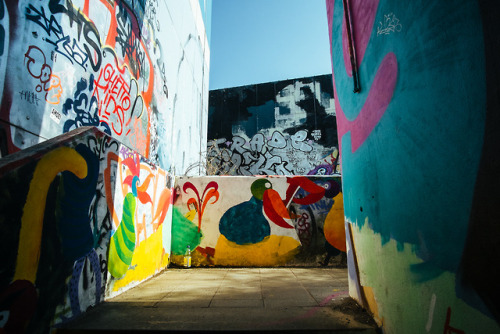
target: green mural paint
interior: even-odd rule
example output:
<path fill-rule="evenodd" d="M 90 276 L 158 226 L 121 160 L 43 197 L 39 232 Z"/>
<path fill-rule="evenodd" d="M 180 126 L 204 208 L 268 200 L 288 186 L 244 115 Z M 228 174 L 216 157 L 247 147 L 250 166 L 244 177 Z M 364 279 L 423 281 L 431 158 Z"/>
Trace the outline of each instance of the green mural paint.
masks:
<path fill-rule="evenodd" d="M 415 273 L 410 266 L 419 265 L 425 263 L 415 254 L 413 245 L 404 242 L 402 252 L 398 247 L 397 242 L 393 240 L 383 244 L 380 235 L 373 232 L 369 227 L 369 221 L 367 220 L 361 229 L 354 228 L 354 236 L 360 271 L 360 279 L 363 286 L 372 288 L 378 308 L 380 318 L 384 320 L 384 333 L 401 333 L 400 321 L 405 321 L 404 333 L 443 333 L 443 328 L 446 321 L 446 315 L 448 306 L 452 309 L 452 326 L 460 329 L 467 333 L 497 333 L 499 328 L 495 321 L 469 305 L 456 295 L 455 287 L 456 275 L 448 272 L 443 272 L 429 280 L 422 281 L 419 277 L 415 277 Z M 435 304 L 430 315 L 432 299 L 435 299 Z M 387 287 L 387 280 L 391 279 L 391 285 Z M 459 314 L 466 315 L 460 318 Z"/>
<path fill-rule="evenodd" d="M 136 205 L 136 200 L 132 193 L 130 193 L 125 196 L 123 207 L 123 214 L 121 222 L 119 226 L 111 238 L 109 251 L 108 264 L 108 270 L 113 277 L 120 278 L 126 273 L 132 261 L 133 254 L 135 247 L 135 237 L 134 216 Z"/>
<path fill-rule="evenodd" d="M 251 192 L 254 197 L 260 200 L 263 200 L 263 195 L 266 190 L 272 188 L 272 185 L 270 181 L 266 179 L 260 179 L 258 180 L 253 182 L 251 186 Z"/>
<path fill-rule="evenodd" d="M 183 255 L 185 252 L 188 245 L 190 246 L 191 250 L 193 250 L 200 244 L 202 236 L 203 236 L 201 232 L 198 232 L 198 226 L 194 223 L 182 215 L 179 210 L 175 207 L 173 207 L 172 226 L 172 255 Z"/>

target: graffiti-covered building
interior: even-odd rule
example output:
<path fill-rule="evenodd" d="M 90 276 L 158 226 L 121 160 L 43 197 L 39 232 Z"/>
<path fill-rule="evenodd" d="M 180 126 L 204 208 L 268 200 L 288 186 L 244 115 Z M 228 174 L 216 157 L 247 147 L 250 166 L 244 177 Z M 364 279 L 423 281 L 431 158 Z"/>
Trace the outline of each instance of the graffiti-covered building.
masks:
<path fill-rule="evenodd" d="M 138 152 L 143 156 L 166 170 L 179 174 L 183 173 L 188 165 L 198 160 L 206 141 L 206 126 L 208 93 L 209 45 L 204 23 L 209 17 L 211 2 L 194 0 L 167 2 L 152 0 L 52 0 L 48 1 L 17 0 L 0 2 L 0 139 L 2 157 L 80 127 L 93 126 Z"/>
<path fill-rule="evenodd" d="M 496 287 L 500 276 L 500 225 L 498 221 L 498 204 L 500 196 L 500 162 L 498 151 L 500 143 L 499 92 L 500 26 L 497 19 L 500 14 L 499 2 L 468 0 L 450 2 L 440 1 L 354 1 L 326 0 L 330 34 L 336 107 L 342 163 L 342 182 L 347 236 L 350 294 L 372 312 L 385 333 L 500 333 L 500 290 Z"/>
<path fill-rule="evenodd" d="M 200 160 L 200 152 L 205 149 L 208 106 L 209 41 L 211 0 L 160 1 L 156 0 L 0 0 L 0 249 L 3 255 L 0 267 L 0 333 L 49 333 L 50 329 L 78 317 L 88 309 L 140 283 L 165 269 L 170 262 L 172 217 L 171 210 L 171 192 L 175 176 L 185 173 L 186 167 Z"/>
<path fill-rule="evenodd" d="M 209 104 L 208 137 L 208 147 L 207 154 L 209 162 L 208 174 L 241 175 L 330 175 L 338 172 L 338 149 L 335 110 L 331 74 L 312 77 L 244 86 L 210 91 Z"/>

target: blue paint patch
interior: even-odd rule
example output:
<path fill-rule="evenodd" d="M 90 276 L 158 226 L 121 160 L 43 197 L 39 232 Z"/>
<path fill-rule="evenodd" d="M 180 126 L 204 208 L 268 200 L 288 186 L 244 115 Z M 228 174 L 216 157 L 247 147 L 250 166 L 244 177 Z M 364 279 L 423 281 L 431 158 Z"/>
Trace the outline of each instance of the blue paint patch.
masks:
<path fill-rule="evenodd" d="M 245 129 L 245 133 L 251 138 L 258 132 L 261 130 L 275 127 L 275 102 L 272 100 L 268 100 L 265 104 L 258 106 L 248 107 L 247 109 L 251 116 L 245 121 L 238 123 Z"/>
<path fill-rule="evenodd" d="M 136 174 L 133 178 L 132 183 L 132 192 L 135 197 L 139 196 L 138 195 L 137 186 L 140 182 L 140 180 L 138 176 Z"/>
<path fill-rule="evenodd" d="M 220 220 L 219 225 L 220 233 L 225 236 L 228 240 L 241 245 L 256 243 L 262 241 L 265 237 L 270 235 L 270 226 L 263 214 L 263 202 L 253 197 L 250 200 L 239 204 L 226 211 Z"/>
<path fill-rule="evenodd" d="M 99 159 L 86 145 L 78 144 L 75 149 L 85 160 L 88 166 L 87 177 L 81 180 L 71 172 L 67 171 L 62 173 L 61 184 L 59 189 L 56 216 L 62 247 L 62 252 L 67 260 L 73 262 L 87 255 L 93 248 L 94 242 L 94 238 L 89 220 L 89 209 L 96 194 L 96 189 L 99 172 Z"/>

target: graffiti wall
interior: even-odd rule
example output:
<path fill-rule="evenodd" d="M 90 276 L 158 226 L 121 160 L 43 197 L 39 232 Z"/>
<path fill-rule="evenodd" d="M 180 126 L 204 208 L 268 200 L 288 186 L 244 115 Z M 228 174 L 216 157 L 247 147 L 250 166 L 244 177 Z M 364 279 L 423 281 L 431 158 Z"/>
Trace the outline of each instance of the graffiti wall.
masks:
<path fill-rule="evenodd" d="M 49 328 L 77 317 L 88 308 L 121 291 L 137 284 L 163 269 L 169 263 L 171 218 L 170 207 L 170 178 L 166 172 L 152 165 L 136 152 L 122 145 L 115 139 L 95 129 L 86 127 L 78 129 L 4 158 L 0 161 L 0 213 L 1 221 L 0 245 L 3 255 L 0 273 L 0 331 L 7 333 L 47 333 Z"/>
<path fill-rule="evenodd" d="M 192 263 L 196 266 L 270 266 L 300 264 L 318 265 L 318 260 L 324 260 L 325 255 L 335 256 L 345 249 L 345 238 L 342 193 L 339 176 L 307 177 L 302 176 L 242 177 L 181 177 L 176 180 L 172 224 L 172 263 L 181 264 L 188 245 L 193 252 Z"/>
<path fill-rule="evenodd" d="M 1 100 L 0 120 L 3 156 L 83 126 L 94 126 L 166 170 L 183 173 L 187 166 L 199 160 L 200 151 L 206 142 L 209 49 L 199 2 L 195 0 L 166 2 L 155 0 L 138 1 L 128 0 L 58 0 L 42 1 L 24 0 L 2 1 L 0 5 L 0 81 Z"/>
<path fill-rule="evenodd" d="M 331 75 L 326 75 L 309 78 L 305 78 L 210 91 L 208 131 L 208 175 L 330 175 L 338 172 L 338 160 L 336 120 Z"/>
<path fill-rule="evenodd" d="M 499 56 L 499 27 L 494 18 L 500 13 L 500 5 L 485 1 L 457 1 L 452 4 L 442 2 L 414 1 L 410 3 L 380 0 L 372 2 L 327 0 L 339 140 L 342 159 L 344 202 L 347 235 L 350 293 L 374 313 L 385 333 L 491 333 L 500 331 L 498 280 L 500 257 L 498 237 L 500 231 L 494 202 L 499 198 L 499 159 L 496 151 L 500 142 L 499 129 L 498 67 L 492 65 Z"/>

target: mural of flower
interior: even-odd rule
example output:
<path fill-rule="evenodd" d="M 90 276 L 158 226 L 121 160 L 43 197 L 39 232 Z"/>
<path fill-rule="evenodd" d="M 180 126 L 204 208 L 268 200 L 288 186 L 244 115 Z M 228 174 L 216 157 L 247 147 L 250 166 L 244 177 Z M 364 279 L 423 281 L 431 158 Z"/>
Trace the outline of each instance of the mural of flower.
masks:
<path fill-rule="evenodd" d="M 189 210 L 192 204 L 198 214 L 198 233 L 201 229 L 201 223 L 204 211 L 209 200 L 213 197 L 214 199 L 211 205 L 217 202 L 219 198 L 218 185 L 214 180 L 206 186 L 201 197 L 201 199 L 198 191 L 194 185 L 190 182 L 184 183 L 183 190 L 187 195 L 187 191 L 190 189 L 195 193 L 196 197 L 191 198 L 186 202 Z"/>

